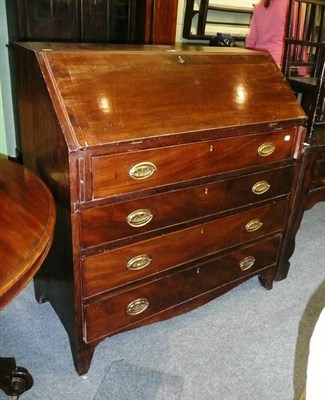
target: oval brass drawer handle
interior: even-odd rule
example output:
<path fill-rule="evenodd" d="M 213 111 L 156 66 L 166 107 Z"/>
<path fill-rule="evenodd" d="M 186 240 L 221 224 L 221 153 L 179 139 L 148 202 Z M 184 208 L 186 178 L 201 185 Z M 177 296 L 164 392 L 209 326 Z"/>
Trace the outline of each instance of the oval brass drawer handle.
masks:
<path fill-rule="evenodd" d="M 253 232 L 261 228 L 263 224 L 259 219 L 255 219 L 250 221 L 245 225 L 245 230 L 248 232 Z"/>
<path fill-rule="evenodd" d="M 253 185 L 252 190 L 254 194 L 259 195 L 263 194 L 269 190 L 270 186 L 270 184 L 266 181 L 260 181 Z"/>
<path fill-rule="evenodd" d="M 140 209 L 134 211 L 127 216 L 127 222 L 130 226 L 135 227 L 140 227 L 144 226 L 149 223 L 152 219 L 153 215 L 150 210 L 146 209 Z"/>
<path fill-rule="evenodd" d="M 255 262 L 255 258 L 253 256 L 249 256 L 240 261 L 239 265 L 241 270 L 243 271 L 247 270 L 253 266 Z"/>
<path fill-rule="evenodd" d="M 262 157 L 266 157 L 272 154 L 275 150 L 275 146 L 274 144 L 270 142 L 265 142 L 267 143 L 264 143 L 260 146 L 259 147 L 257 151 L 260 156 Z"/>
<path fill-rule="evenodd" d="M 143 312 L 147 309 L 149 305 L 149 301 L 145 298 L 141 298 L 137 299 L 128 304 L 127 309 L 127 314 L 132 315 L 137 315 Z"/>
<path fill-rule="evenodd" d="M 146 179 L 153 175 L 157 170 L 157 168 L 154 163 L 148 162 L 142 162 L 135 165 L 130 169 L 129 173 L 130 177 L 131 177 L 136 180 L 141 180 Z"/>
<path fill-rule="evenodd" d="M 145 268 L 151 263 L 152 259 L 153 258 L 148 255 L 144 254 L 145 255 L 139 255 L 134 257 L 127 262 L 127 268 L 130 270 L 135 271 L 140 270 Z"/>

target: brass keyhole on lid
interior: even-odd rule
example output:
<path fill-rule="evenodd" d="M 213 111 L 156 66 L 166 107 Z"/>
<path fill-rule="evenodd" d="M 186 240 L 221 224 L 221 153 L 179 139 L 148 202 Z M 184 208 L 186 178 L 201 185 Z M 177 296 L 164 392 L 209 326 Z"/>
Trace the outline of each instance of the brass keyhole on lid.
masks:
<path fill-rule="evenodd" d="M 183 57 L 179 55 L 178 57 L 178 61 L 180 64 L 184 64 L 186 62 L 184 58 Z"/>

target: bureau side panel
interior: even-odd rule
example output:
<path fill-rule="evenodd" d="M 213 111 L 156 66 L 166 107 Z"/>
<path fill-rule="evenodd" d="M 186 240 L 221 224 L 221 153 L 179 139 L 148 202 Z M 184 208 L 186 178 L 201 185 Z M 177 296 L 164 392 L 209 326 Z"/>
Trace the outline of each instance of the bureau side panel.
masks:
<path fill-rule="evenodd" d="M 52 247 L 46 260 L 34 280 L 36 297 L 39 302 L 49 300 L 63 323 L 71 338 L 75 337 L 75 328 L 74 323 L 75 319 L 74 306 L 73 256 L 71 234 L 72 229 L 71 220 L 70 169 L 69 163 L 75 161 L 70 159 L 69 150 L 40 69 L 35 53 L 19 46 L 15 46 L 19 119 L 22 157 L 24 165 L 38 174 L 51 190 L 55 198 L 57 210 L 57 217 L 55 235 Z"/>

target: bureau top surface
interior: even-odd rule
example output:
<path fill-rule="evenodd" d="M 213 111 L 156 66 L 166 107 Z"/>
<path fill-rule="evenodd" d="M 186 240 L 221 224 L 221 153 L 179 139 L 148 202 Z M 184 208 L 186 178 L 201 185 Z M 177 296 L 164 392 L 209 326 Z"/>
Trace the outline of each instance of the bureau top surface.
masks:
<path fill-rule="evenodd" d="M 230 48 L 153 46 L 56 44 L 52 43 L 18 43 L 18 56 L 23 58 L 27 49 L 35 53 L 35 59 L 40 68 L 61 125 L 65 127 L 65 134 L 71 147 L 81 148 L 119 142 L 145 139 L 173 135 L 181 135 L 188 132 L 205 131 L 243 126 L 303 119 L 304 114 L 278 68 L 267 53 Z"/>

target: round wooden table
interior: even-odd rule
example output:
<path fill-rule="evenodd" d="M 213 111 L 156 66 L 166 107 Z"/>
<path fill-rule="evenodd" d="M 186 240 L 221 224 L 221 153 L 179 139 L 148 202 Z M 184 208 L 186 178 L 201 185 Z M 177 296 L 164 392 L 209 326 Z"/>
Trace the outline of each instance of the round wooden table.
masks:
<path fill-rule="evenodd" d="M 31 280 L 42 264 L 48 252 L 52 242 L 56 215 L 54 201 L 50 191 L 36 175 L 19 164 L 0 157 L 0 310 L 12 300 L 27 284 Z M 17 367 L 13 358 L 0 358 L 0 387 L 6 394 L 17 398 L 24 391 L 30 388 L 33 383 L 32 378 L 26 369 Z M 26 384 L 24 388 L 24 379 Z"/>

